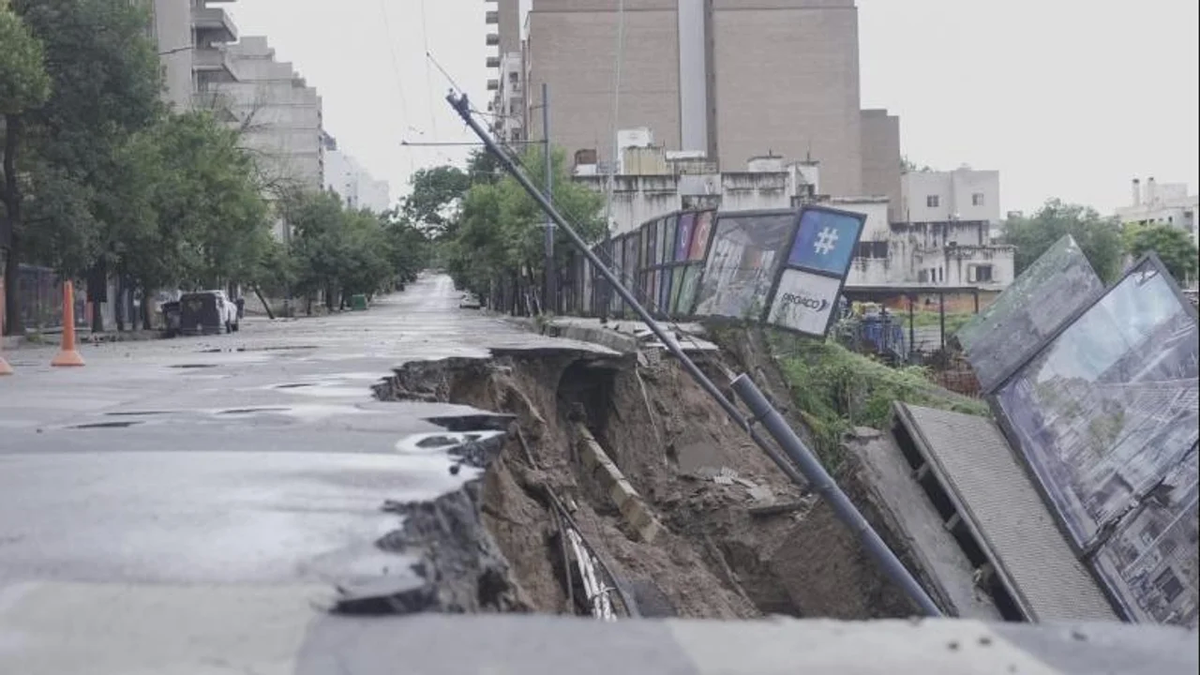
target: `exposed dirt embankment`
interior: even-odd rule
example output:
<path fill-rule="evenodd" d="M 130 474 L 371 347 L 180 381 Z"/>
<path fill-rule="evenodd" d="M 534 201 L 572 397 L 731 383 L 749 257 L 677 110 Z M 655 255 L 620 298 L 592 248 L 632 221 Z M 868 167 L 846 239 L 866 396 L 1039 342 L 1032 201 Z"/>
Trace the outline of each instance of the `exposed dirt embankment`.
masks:
<path fill-rule="evenodd" d="M 514 415 L 515 421 L 501 447 L 481 458 L 488 466 L 481 480 L 431 506 L 410 506 L 404 531 L 392 542 L 397 548 L 421 554 L 426 562 L 419 570 L 434 587 L 447 587 L 428 606 L 450 611 L 532 611 L 554 613 L 587 613 L 587 601 L 564 541 L 563 524 L 568 519 L 611 573 L 613 581 L 643 616 L 750 618 L 770 613 L 847 618 L 906 616 L 912 610 L 862 553 L 856 539 L 824 508 L 791 483 L 675 362 L 664 358 L 603 360 L 571 350 L 498 353 L 491 360 L 457 359 L 408 365 L 378 389 L 380 399 L 446 401 Z M 613 468 L 599 467 L 587 446 L 586 427 L 628 486 L 614 490 Z M 704 365 L 718 383 L 728 382 L 726 365 L 711 360 Z M 658 528 L 640 528 L 635 501 L 649 511 Z M 749 366 L 762 382 L 768 363 L 747 364 L 739 354 L 737 366 Z"/>

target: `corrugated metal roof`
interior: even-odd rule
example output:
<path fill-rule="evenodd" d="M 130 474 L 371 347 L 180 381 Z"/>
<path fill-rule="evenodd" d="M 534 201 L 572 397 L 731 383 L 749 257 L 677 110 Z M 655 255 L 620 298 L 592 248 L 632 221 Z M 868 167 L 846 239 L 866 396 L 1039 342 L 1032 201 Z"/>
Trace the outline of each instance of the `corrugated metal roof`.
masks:
<path fill-rule="evenodd" d="M 1027 473 L 1022 468 L 996 424 L 985 418 L 897 403 L 900 421 L 906 426 L 964 520 L 968 524 L 1010 591 L 1033 621 L 1092 620 L 1113 621 L 1120 620 L 1095 579 L 1077 557 Z"/>

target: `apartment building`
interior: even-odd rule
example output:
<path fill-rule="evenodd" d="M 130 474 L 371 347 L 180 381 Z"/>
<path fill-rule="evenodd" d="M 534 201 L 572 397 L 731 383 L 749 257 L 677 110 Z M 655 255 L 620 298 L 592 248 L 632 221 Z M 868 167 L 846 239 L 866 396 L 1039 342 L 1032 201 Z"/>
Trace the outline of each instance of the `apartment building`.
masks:
<path fill-rule="evenodd" d="M 491 88 L 506 95 L 493 106 L 511 108 L 509 97 L 521 86 L 525 139 L 542 138 L 541 115 L 527 112 L 540 102 L 541 84 L 549 84 L 551 139 L 569 152 L 595 149 L 602 170 L 616 160 L 615 129 L 648 127 L 666 151 L 698 152 L 721 165 L 740 167 L 758 156 L 810 157 L 821 161 L 826 192 L 834 196 L 888 195 L 893 211 L 899 211 L 899 120 L 885 111 L 860 109 L 857 8 L 853 0 L 625 0 L 622 12 L 609 0 L 497 0 L 498 9 L 487 13 L 487 21 L 498 26 L 487 41 L 501 50 L 487 65 L 505 70 Z M 507 65 L 510 58 L 520 58 L 520 67 Z"/>
<path fill-rule="evenodd" d="M 158 44 L 165 84 L 164 99 L 178 112 L 190 110 L 196 105 L 195 94 L 204 91 L 210 82 L 236 80 L 233 65 L 224 48 L 229 43 L 236 42 L 240 35 L 231 15 L 224 9 L 213 5 L 230 3 L 235 0 L 153 0 L 147 3 L 152 15 L 152 33 Z"/>
<path fill-rule="evenodd" d="M 309 86 L 290 62 L 279 62 L 266 37 L 242 37 L 238 43 L 224 46 L 221 52 L 237 76 L 236 80 L 208 79 L 200 93 L 215 109 L 229 112 L 232 126 L 239 128 L 243 147 L 254 155 L 268 190 L 275 192 L 297 189 L 319 191 L 325 187 L 325 156 L 322 101 L 316 89 Z"/>
<path fill-rule="evenodd" d="M 378 214 L 387 211 L 391 206 L 390 185 L 385 181 L 375 180 L 351 155 L 340 149 L 334 137 L 324 133 L 323 140 L 325 151 L 325 189 L 335 193 L 340 197 L 348 208 L 368 210 Z"/>
<path fill-rule="evenodd" d="M 1140 179 L 1135 178 L 1132 182 L 1132 204 L 1116 209 L 1116 215 L 1123 224 L 1144 225 L 1168 225 L 1185 231 L 1191 236 L 1193 243 L 1200 245 L 1200 235 L 1198 231 L 1196 217 L 1197 209 L 1200 204 L 1200 196 L 1193 194 L 1189 196 L 1187 183 L 1158 183 L 1154 177 L 1149 177 L 1143 185 Z"/>

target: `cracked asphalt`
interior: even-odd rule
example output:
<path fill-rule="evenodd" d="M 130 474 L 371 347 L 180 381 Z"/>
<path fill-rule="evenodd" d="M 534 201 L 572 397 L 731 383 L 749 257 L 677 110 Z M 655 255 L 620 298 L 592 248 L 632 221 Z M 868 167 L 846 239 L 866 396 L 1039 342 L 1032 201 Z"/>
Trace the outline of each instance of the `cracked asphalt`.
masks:
<path fill-rule="evenodd" d="M 1093 673 L 1100 662 L 1121 672 L 1196 672 L 1194 635 L 1165 629 L 1098 627 L 1084 652 L 1077 629 L 985 626 L 976 622 L 849 624 L 791 621 L 734 624 L 642 621 L 608 625 L 550 617 L 345 617 L 326 614 L 337 585 L 384 580 L 416 583 L 405 557 L 380 551 L 373 542 L 399 525 L 398 517 L 380 510 L 384 502 L 432 499 L 476 475 L 468 468 L 452 476 L 443 448 L 420 442 L 424 434 L 448 435 L 428 418 L 488 414 L 462 406 L 375 401 L 370 386 L 407 361 L 487 356 L 490 349 L 571 349 L 611 355 L 598 346 L 531 335 L 504 321 L 457 307 L 459 297 L 445 276 L 426 276 L 403 293 L 381 299 L 369 312 L 291 321 L 249 320 L 238 335 L 80 347 L 88 366 L 74 370 L 50 369 L 53 347 L 25 348 L 6 354 L 17 374 L 0 380 L 0 672 L 28 675 L 134 675 L 468 673 L 748 673 L 925 671 L 975 673 Z"/>

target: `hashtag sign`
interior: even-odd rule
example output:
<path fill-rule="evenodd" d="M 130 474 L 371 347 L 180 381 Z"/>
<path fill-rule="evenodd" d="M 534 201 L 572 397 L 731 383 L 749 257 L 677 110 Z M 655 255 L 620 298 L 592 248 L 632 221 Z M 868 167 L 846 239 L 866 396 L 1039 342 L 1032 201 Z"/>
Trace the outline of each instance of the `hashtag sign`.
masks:
<path fill-rule="evenodd" d="M 836 230 L 832 228 L 826 227 L 820 233 L 814 246 L 815 252 L 821 255 L 827 255 L 835 249 L 839 236 Z"/>

